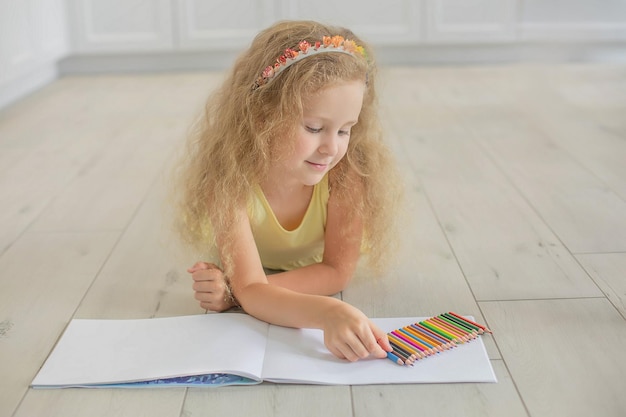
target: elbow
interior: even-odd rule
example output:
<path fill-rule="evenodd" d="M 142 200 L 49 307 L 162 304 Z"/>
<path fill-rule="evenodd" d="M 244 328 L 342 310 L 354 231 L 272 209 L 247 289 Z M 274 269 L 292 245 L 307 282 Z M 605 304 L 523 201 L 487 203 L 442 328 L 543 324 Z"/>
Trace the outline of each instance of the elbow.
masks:
<path fill-rule="evenodd" d="M 248 308 L 253 300 L 258 297 L 255 294 L 261 289 L 257 286 L 265 284 L 254 284 L 250 284 L 243 286 L 238 286 L 233 289 L 233 295 L 235 300 L 238 307 L 247 312 L 248 312 Z"/>
<path fill-rule="evenodd" d="M 352 279 L 354 273 L 350 272 L 338 270 L 336 273 L 332 283 L 329 287 L 328 295 L 334 295 L 341 292 L 347 288 Z"/>

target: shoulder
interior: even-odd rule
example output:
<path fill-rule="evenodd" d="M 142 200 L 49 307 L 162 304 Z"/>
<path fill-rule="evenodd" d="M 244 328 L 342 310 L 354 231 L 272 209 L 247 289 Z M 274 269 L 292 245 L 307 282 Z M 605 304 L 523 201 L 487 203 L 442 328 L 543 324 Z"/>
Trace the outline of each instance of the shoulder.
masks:
<path fill-rule="evenodd" d="M 338 197 L 345 196 L 343 197 L 361 195 L 364 190 L 364 184 L 362 176 L 355 170 L 347 166 L 337 166 L 328 173 L 328 189 L 329 187 L 331 197 Z"/>

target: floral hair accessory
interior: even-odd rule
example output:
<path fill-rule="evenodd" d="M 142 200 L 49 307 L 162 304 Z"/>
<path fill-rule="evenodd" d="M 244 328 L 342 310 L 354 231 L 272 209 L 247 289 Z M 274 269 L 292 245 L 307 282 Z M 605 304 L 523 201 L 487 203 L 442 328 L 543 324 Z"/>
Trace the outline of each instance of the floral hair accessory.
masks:
<path fill-rule="evenodd" d="M 324 36 L 322 41 L 318 41 L 312 44 L 305 40 L 298 43 L 298 50 L 287 48 L 281 56 L 277 58 L 275 63 L 266 67 L 253 85 L 252 89 L 255 90 L 271 81 L 275 77 L 291 65 L 307 57 L 321 53 L 334 52 L 349 54 L 355 56 L 367 57 L 364 48 L 358 45 L 352 40 L 345 39 L 341 36 Z"/>

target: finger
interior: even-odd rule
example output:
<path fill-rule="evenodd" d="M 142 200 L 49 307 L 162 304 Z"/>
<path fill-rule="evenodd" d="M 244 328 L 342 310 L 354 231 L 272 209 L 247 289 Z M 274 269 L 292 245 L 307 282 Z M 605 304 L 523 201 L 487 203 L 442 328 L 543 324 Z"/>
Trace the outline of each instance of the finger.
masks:
<path fill-rule="evenodd" d="M 327 346 L 328 350 L 335 356 L 340 359 L 346 359 L 345 355 L 339 350 L 332 346 Z"/>
<path fill-rule="evenodd" d="M 212 263 L 202 262 L 204 261 L 198 261 L 191 267 L 187 269 L 187 272 L 192 273 L 202 270 L 215 269 L 219 269 L 219 268 L 216 264 Z"/>
<path fill-rule="evenodd" d="M 221 271 L 214 269 L 207 270 L 200 270 L 192 273 L 192 279 L 195 281 L 215 281 L 221 279 L 222 275 Z"/>
<path fill-rule="evenodd" d="M 195 292 L 194 294 L 194 298 L 202 303 L 212 303 L 214 299 L 214 297 L 212 293 L 202 292 Z"/>
<path fill-rule="evenodd" d="M 382 358 L 387 356 L 387 351 L 384 350 L 380 343 L 385 343 L 386 337 L 384 333 L 377 327 L 370 322 L 370 327 L 366 333 L 360 336 L 365 354 L 361 350 L 357 351 L 361 356 L 363 358 L 371 355 L 377 358 Z M 391 348 L 390 344 L 388 348 Z"/>
<path fill-rule="evenodd" d="M 204 268 L 203 267 L 204 262 L 198 261 L 200 262 L 197 262 L 191 267 L 186 270 L 190 273 L 191 273 L 195 272 Z"/>
<path fill-rule="evenodd" d="M 369 329 L 366 329 L 366 334 L 362 335 L 356 334 L 352 334 L 345 342 L 346 349 L 343 350 L 346 357 L 350 360 L 355 360 L 367 358 L 370 354 L 370 347 L 373 348 L 372 344 L 376 344 L 375 340 L 369 331 Z"/>
<path fill-rule="evenodd" d="M 200 302 L 200 306 L 205 309 L 210 311 L 217 312 L 221 312 L 226 310 L 231 307 L 230 306 L 222 301 L 202 301 L 204 302 Z"/>
<path fill-rule="evenodd" d="M 361 356 L 355 352 L 355 350 L 351 345 L 347 344 L 343 344 L 339 346 L 337 350 L 341 353 L 341 357 L 351 362 L 355 362 L 361 358 Z"/>
<path fill-rule="evenodd" d="M 376 343 L 386 352 L 390 352 L 393 350 L 391 346 L 388 338 L 386 333 L 382 331 L 382 330 L 372 323 L 371 322 L 370 328 L 376 340 Z"/>
<path fill-rule="evenodd" d="M 374 343 L 368 342 L 368 345 L 367 345 L 370 355 L 376 358 L 383 358 L 387 357 L 387 352 L 391 352 L 393 350 L 385 333 L 380 333 L 376 332 L 371 334 L 375 338 Z"/>
<path fill-rule="evenodd" d="M 214 289 L 214 285 L 212 281 L 195 281 L 192 285 L 192 289 L 196 292 L 207 293 L 211 293 L 215 292 Z"/>
<path fill-rule="evenodd" d="M 217 280 L 194 280 L 192 285 L 192 289 L 197 292 L 221 294 L 223 298 L 223 296 L 226 292 L 226 286 L 224 282 L 216 279 Z"/>

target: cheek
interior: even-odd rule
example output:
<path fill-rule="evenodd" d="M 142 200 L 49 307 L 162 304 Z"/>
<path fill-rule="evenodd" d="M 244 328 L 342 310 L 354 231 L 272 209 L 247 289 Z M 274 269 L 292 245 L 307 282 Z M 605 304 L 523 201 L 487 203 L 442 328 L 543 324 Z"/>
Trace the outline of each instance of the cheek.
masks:
<path fill-rule="evenodd" d="M 294 144 L 293 145 L 293 153 L 298 156 L 307 155 L 307 156 L 316 151 L 319 145 L 314 136 L 307 132 L 303 132 L 297 136 Z"/>
<path fill-rule="evenodd" d="M 276 161 L 283 161 L 288 160 L 293 157 L 296 152 L 297 152 L 298 142 L 288 138 L 278 140 L 274 141 L 271 147 L 272 159 Z"/>
<path fill-rule="evenodd" d="M 349 144 L 349 139 L 341 143 L 338 152 L 338 156 L 340 156 L 339 160 L 340 159 L 343 158 L 347 152 Z"/>
<path fill-rule="evenodd" d="M 343 158 L 344 160 L 346 153 L 347 155 L 348 146 L 347 141 L 345 144 L 341 144 L 336 155 L 332 164 L 332 167 L 336 166 Z"/>

